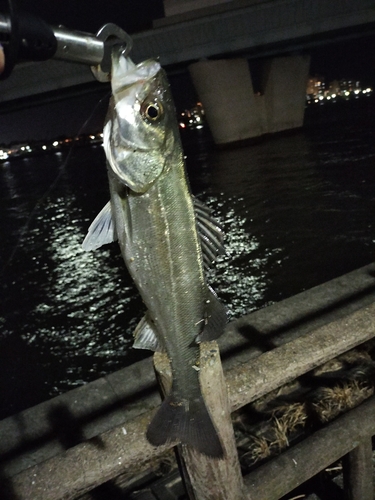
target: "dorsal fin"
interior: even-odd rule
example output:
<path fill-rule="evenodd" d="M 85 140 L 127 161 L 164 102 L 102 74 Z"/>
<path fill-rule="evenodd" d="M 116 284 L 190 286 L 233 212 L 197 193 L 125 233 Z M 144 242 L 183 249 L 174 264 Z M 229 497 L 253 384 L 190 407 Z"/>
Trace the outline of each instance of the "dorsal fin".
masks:
<path fill-rule="evenodd" d="M 117 238 L 111 212 L 111 205 L 110 200 L 103 208 L 94 220 L 90 226 L 87 234 L 83 242 L 82 247 L 85 251 L 95 250 L 105 244 L 107 244 L 117 240 Z"/>
<path fill-rule="evenodd" d="M 197 227 L 201 242 L 204 266 L 207 268 L 214 262 L 218 254 L 224 253 L 223 238 L 224 240 L 224 233 L 220 225 L 211 215 L 212 212 L 210 208 L 196 198 L 192 196 L 196 217 Z"/>

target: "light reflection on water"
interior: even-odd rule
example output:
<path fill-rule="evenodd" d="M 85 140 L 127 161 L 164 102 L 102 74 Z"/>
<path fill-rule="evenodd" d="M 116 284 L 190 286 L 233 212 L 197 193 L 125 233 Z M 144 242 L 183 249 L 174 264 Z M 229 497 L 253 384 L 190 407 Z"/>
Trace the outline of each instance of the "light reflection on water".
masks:
<path fill-rule="evenodd" d="M 128 286 L 124 283 L 122 261 L 116 258 L 115 266 L 109 248 L 104 248 L 95 253 L 84 252 L 81 247 L 86 232 L 80 227 L 82 215 L 77 205 L 75 196 L 71 194 L 68 198 L 59 197 L 53 203 L 50 199 L 46 204 L 42 224 L 47 216 L 49 237 L 45 249 L 51 261 L 44 286 L 46 301 L 37 303 L 31 313 L 38 328 L 32 336 L 34 341 L 43 339 L 43 348 L 56 357 L 67 356 L 72 358 L 67 373 L 69 378 L 57 382 L 54 391 L 60 394 L 62 387 L 81 383 L 79 375 L 87 377 L 84 372 L 88 368 L 90 373 L 100 376 L 122 366 L 122 360 L 126 355 L 131 343 L 131 334 L 136 322 L 130 317 L 128 321 L 129 309 L 137 296 L 131 281 Z M 118 323 L 126 314 L 126 322 Z M 89 366 L 88 359 L 93 360 L 93 366 Z M 84 359 L 86 367 L 81 366 Z M 48 213 L 55 214 L 48 218 Z M 44 326 L 47 318 L 47 327 Z"/>
<path fill-rule="evenodd" d="M 246 228 L 247 218 L 236 214 L 236 205 L 245 203 L 243 198 L 232 198 L 227 201 L 233 208 L 226 210 L 224 204 L 218 199 L 211 196 L 205 200 L 206 204 L 212 208 L 225 233 L 225 254 L 218 257 L 216 265 L 209 274 L 208 279 L 227 306 L 229 320 L 247 314 L 260 306 L 264 305 L 264 293 L 267 286 L 267 265 L 271 256 L 277 253 L 279 249 L 264 249 L 262 257 L 256 255 L 261 245 L 257 237 L 248 233 Z"/>
<path fill-rule="evenodd" d="M 50 155 L 5 163 L 0 166 L 1 248 L 3 310 L 0 315 L 0 392 L 3 403 L 1 417 L 134 362 L 148 353 L 130 349 L 134 328 L 144 313 L 143 304 L 124 266 L 116 243 L 90 253 L 82 252 L 81 245 L 89 224 L 108 200 L 108 189 L 102 148 L 77 149 L 66 168 L 64 155 Z M 257 145 L 225 151 L 214 151 L 204 137 L 196 136 L 186 146 L 188 170 L 193 192 L 211 207 L 224 228 L 226 253 L 209 273 L 209 282 L 227 306 L 230 318 L 238 317 L 368 263 L 373 259 L 374 242 L 375 158 L 373 130 L 364 134 L 359 127 L 355 130 L 345 127 L 340 130 L 307 132 L 289 137 L 278 137 Z"/>

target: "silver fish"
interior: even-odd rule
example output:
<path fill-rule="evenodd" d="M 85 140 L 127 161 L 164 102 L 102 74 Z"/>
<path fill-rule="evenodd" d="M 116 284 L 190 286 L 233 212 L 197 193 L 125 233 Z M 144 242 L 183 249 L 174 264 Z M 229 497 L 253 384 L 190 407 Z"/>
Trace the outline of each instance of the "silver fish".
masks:
<path fill-rule="evenodd" d="M 134 347 L 166 351 L 171 363 L 173 378 L 172 387 L 150 424 L 147 433 L 148 440 L 155 446 L 177 441 L 187 444 L 212 457 L 223 457 L 223 449 L 203 399 L 199 382 L 199 342 L 220 337 L 227 319 L 226 310 L 206 283 L 204 269 L 222 249 L 222 233 L 217 223 L 212 219 L 208 208 L 192 197 L 186 178 L 184 161 L 174 106 L 166 76 L 157 61 L 149 60 L 136 65 L 119 50 L 112 55 L 112 96 L 103 134 L 103 141 L 107 160 L 110 191 L 110 200 L 91 225 L 83 245 L 84 250 L 92 250 L 117 239 L 126 265 L 147 307 L 147 313 L 136 329 Z"/>

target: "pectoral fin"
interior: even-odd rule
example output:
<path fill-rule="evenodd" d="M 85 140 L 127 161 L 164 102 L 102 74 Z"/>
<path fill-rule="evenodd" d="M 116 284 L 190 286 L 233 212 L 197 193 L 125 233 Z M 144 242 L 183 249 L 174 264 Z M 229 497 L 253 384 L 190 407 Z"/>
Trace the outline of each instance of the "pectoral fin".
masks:
<path fill-rule="evenodd" d="M 134 332 L 135 340 L 133 344 L 133 348 L 138 349 L 146 349 L 154 351 L 163 351 L 162 347 L 159 342 L 155 329 L 150 319 L 147 313 L 141 320 L 138 324 Z"/>
<path fill-rule="evenodd" d="M 220 337 L 224 330 L 224 328 L 227 322 L 227 311 L 224 305 L 220 302 L 215 293 L 209 286 L 208 288 L 208 298 L 206 303 L 207 305 L 205 315 L 205 325 L 201 333 L 195 339 L 196 343 L 199 343 L 203 341 L 208 341 L 215 340 Z"/>
<path fill-rule="evenodd" d="M 82 247 L 85 251 L 89 251 L 94 250 L 102 246 L 102 245 L 110 243 L 117 240 L 117 238 L 111 212 L 111 205 L 110 200 L 104 207 L 94 220 L 90 226 L 87 234 L 83 242 Z"/>

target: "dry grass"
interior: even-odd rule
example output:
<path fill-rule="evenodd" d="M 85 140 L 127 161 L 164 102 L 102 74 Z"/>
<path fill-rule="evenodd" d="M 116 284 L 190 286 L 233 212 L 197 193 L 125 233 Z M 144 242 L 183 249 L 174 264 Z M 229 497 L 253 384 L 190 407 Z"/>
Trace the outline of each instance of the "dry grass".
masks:
<path fill-rule="evenodd" d="M 261 437 L 253 436 L 253 437 L 248 447 L 248 449 L 242 456 L 243 461 L 249 465 L 253 464 L 259 461 L 269 457 L 271 454 L 271 449 L 269 441 L 265 437 Z"/>
<path fill-rule="evenodd" d="M 280 451 L 289 446 L 289 437 L 295 433 L 299 429 L 304 427 L 307 419 L 307 416 L 305 403 L 298 402 L 294 403 L 281 405 L 273 410 L 273 431 L 276 439 L 271 444 L 271 446 L 276 446 Z"/>
<path fill-rule="evenodd" d="M 247 466 L 251 466 L 257 462 L 279 453 L 284 449 L 289 446 L 290 438 L 304 427 L 307 417 L 305 403 L 300 403 L 296 402 L 291 404 L 284 403 L 277 406 L 272 409 L 272 416 L 255 430 L 253 434 L 247 432 L 247 441 L 245 447 L 242 443 L 240 453 L 241 462 Z M 247 421 L 238 418 L 234 421 L 234 425 L 240 425 L 243 432 Z"/>
<path fill-rule="evenodd" d="M 314 411 L 322 423 L 326 423 L 336 417 L 340 414 L 358 405 L 374 393 L 374 388 L 366 385 L 362 385 L 358 382 L 354 380 L 331 388 L 327 387 L 320 388 L 318 395 L 318 401 L 312 403 Z"/>
<path fill-rule="evenodd" d="M 375 376 L 375 364 L 370 354 L 375 354 L 375 341 L 370 345 L 365 344 L 359 349 L 354 349 L 326 363 L 308 374 L 302 381 L 297 379 L 275 390 L 237 412 L 233 416 L 233 422 L 238 440 L 241 465 L 246 469 L 252 468 L 256 463 L 278 454 L 296 440 L 301 438 L 307 426 L 310 430 L 317 428 L 341 414 L 358 405 L 374 394 Z"/>

